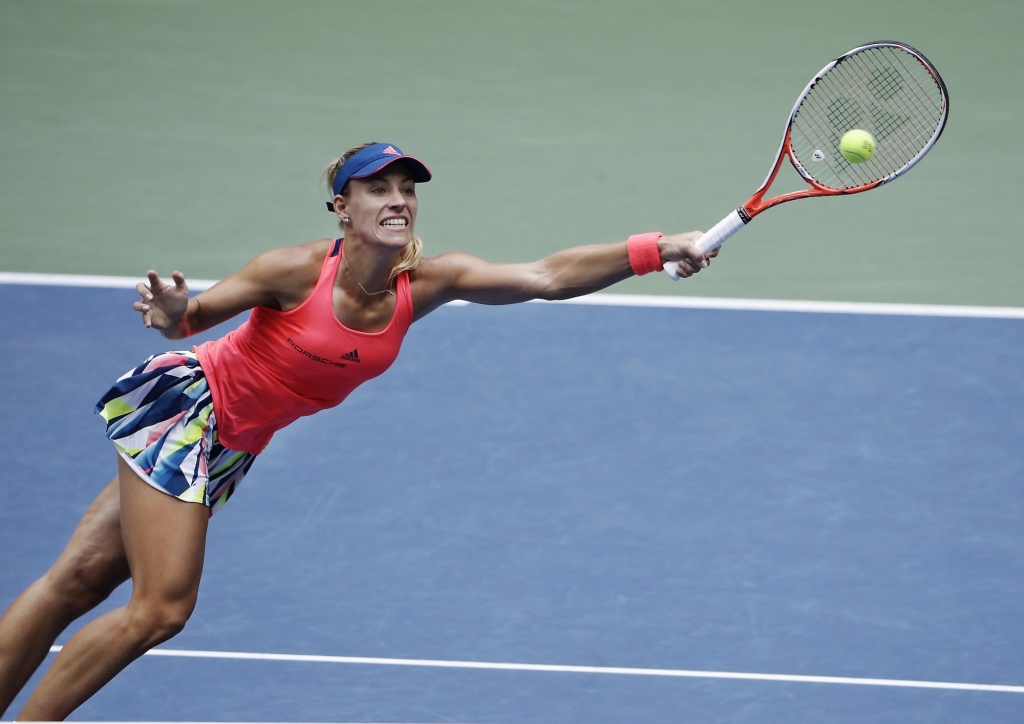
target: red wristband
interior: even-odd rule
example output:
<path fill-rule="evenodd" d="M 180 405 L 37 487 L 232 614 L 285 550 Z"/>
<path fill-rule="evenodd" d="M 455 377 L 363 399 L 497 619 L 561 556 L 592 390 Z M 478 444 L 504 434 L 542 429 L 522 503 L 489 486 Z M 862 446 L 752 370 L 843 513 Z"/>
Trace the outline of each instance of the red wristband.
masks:
<path fill-rule="evenodd" d="M 659 232 L 649 232 L 630 236 L 627 245 L 629 259 L 632 269 L 638 276 L 662 270 L 663 266 L 657 241 L 664 236 Z"/>

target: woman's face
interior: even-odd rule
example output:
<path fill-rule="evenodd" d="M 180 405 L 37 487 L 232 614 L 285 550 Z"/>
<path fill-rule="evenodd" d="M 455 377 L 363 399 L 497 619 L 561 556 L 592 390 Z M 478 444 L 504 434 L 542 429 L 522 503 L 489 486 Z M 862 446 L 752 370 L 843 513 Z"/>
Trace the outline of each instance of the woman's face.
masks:
<path fill-rule="evenodd" d="M 417 209 L 417 199 L 415 193 L 415 183 L 402 163 L 393 164 L 374 176 L 349 180 L 347 196 L 335 197 L 334 202 L 340 216 L 349 220 L 345 224 L 346 234 L 352 234 L 367 242 L 375 242 L 393 249 L 402 249 L 411 242 Z"/>

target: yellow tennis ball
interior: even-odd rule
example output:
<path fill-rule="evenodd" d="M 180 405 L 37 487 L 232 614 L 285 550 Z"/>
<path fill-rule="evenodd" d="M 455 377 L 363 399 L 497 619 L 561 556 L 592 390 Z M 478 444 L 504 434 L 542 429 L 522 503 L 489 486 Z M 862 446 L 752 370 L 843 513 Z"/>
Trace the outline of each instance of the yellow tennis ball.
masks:
<path fill-rule="evenodd" d="M 851 163 L 861 163 L 870 159 L 875 152 L 876 142 L 872 135 L 866 131 L 859 129 L 854 129 L 845 133 L 841 139 L 839 148 L 843 157 Z"/>

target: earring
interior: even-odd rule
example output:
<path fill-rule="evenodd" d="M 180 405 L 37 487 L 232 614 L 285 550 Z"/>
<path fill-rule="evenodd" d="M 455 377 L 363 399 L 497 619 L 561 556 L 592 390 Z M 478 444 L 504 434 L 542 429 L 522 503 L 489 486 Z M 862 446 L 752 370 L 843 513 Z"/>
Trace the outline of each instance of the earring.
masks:
<path fill-rule="evenodd" d="M 342 217 L 341 220 L 343 224 L 346 224 L 350 222 L 350 219 L 347 217 Z"/>

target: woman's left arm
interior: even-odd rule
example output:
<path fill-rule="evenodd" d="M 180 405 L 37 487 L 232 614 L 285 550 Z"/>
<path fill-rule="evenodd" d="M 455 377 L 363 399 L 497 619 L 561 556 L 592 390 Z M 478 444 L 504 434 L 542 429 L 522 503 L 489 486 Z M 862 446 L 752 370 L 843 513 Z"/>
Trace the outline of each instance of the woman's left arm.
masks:
<path fill-rule="evenodd" d="M 502 264 L 488 262 L 466 254 L 445 253 L 434 259 L 424 259 L 417 273 L 417 281 L 421 282 L 421 294 L 414 294 L 418 317 L 448 301 L 459 300 L 492 305 L 512 304 L 536 299 L 551 300 L 567 299 L 595 292 L 634 275 L 626 242 L 611 244 L 572 247 L 532 263 Z M 706 257 L 693 244 L 702 234 L 695 231 L 663 237 L 657 241 L 661 261 L 679 261 L 681 276 L 689 276 L 708 265 L 710 257 L 717 255 L 717 250 Z"/>

